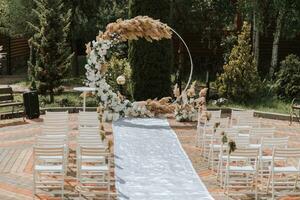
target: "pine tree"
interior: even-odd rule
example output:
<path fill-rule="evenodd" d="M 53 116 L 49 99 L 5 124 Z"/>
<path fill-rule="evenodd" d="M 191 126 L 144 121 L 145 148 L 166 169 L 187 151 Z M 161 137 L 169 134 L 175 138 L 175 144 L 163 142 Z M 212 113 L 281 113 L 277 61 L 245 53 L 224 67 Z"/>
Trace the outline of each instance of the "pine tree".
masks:
<path fill-rule="evenodd" d="M 142 100 L 150 98 L 169 96 L 171 91 L 171 81 L 170 76 L 172 64 L 172 51 L 171 40 L 154 41 L 151 43 L 142 38 L 137 41 L 133 41 L 129 42 L 129 61 L 132 68 L 132 77 L 134 85 L 134 98 L 137 100 Z M 155 19 L 159 19 L 166 24 L 170 21 L 170 0 L 164 0 L 156 1 L 150 0 L 129 0 L 129 17 L 131 18 L 140 15 L 146 15 Z"/>
<path fill-rule="evenodd" d="M 50 95 L 50 102 L 54 102 L 54 90 L 62 85 L 62 80 L 66 75 L 71 64 L 72 56 L 68 41 L 70 25 L 71 10 L 65 11 L 63 0 L 35 0 L 36 8 L 32 11 L 38 16 L 38 23 L 36 24 L 29 22 L 35 33 L 29 41 L 31 52 L 29 63 L 29 72 L 32 78 L 36 83 L 37 88 L 40 93 L 46 95 L 46 94 Z"/>
<path fill-rule="evenodd" d="M 219 94 L 233 100 L 240 101 L 245 101 L 255 97 L 259 91 L 261 86 L 261 82 L 258 73 L 254 57 L 252 53 L 250 42 L 250 30 L 251 28 L 249 24 L 245 22 L 243 26 L 242 31 L 238 37 L 238 44 L 233 47 L 230 54 L 228 63 L 223 66 L 224 72 L 218 77 L 217 82 L 217 86 Z"/>

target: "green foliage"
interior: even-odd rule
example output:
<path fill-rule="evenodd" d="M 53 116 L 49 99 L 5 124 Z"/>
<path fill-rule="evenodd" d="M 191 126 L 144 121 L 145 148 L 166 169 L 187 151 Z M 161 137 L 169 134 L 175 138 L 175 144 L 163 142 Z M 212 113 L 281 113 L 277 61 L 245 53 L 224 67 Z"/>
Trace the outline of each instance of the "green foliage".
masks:
<path fill-rule="evenodd" d="M 137 100 L 142 100 L 150 98 L 169 96 L 171 92 L 171 81 L 172 51 L 171 40 L 153 41 L 152 43 L 148 42 L 144 39 L 139 39 L 141 40 L 129 42 L 129 61 L 132 68 L 132 78 L 134 85 L 134 98 Z M 170 4 L 170 0 L 151 1 L 153 0 L 129 0 L 129 14 L 131 18 L 140 15 L 147 15 L 155 19 L 159 19 L 165 23 L 169 23 Z"/>
<path fill-rule="evenodd" d="M 103 0 L 99 1 L 91 0 L 65 0 L 65 4 L 67 9 L 72 9 L 72 15 L 71 19 L 72 23 L 72 36 L 73 40 L 81 39 L 79 40 L 89 41 L 93 39 L 95 35 L 97 35 L 99 30 L 104 30 L 107 24 L 114 21 L 119 18 L 127 18 L 128 8 L 128 0 Z"/>
<path fill-rule="evenodd" d="M 38 18 L 38 24 L 29 23 L 35 33 L 29 41 L 31 49 L 31 54 L 29 62 L 28 62 L 31 74 L 36 83 L 38 91 L 42 94 L 49 94 L 51 103 L 54 101 L 54 92 L 61 84 L 63 79 L 66 75 L 69 67 L 71 63 L 72 55 L 70 51 L 70 48 L 67 42 L 69 34 L 70 24 L 70 18 L 71 14 L 70 9 L 68 12 L 64 12 L 64 5 L 63 0 L 35 0 L 37 8 L 33 10 Z"/>
<path fill-rule="evenodd" d="M 171 26 L 186 39 L 187 35 L 184 34 L 189 33 L 198 37 L 188 46 L 190 47 L 197 46 L 197 48 L 209 49 L 209 52 L 213 54 L 203 56 L 202 58 L 198 57 L 193 58 L 196 64 L 201 62 L 201 64 L 194 68 L 193 76 L 205 80 L 205 72 L 210 71 L 210 78 L 214 79 L 217 72 L 221 70 L 223 62 L 220 52 L 222 52 L 221 41 L 224 36 L 224 30 L 234 30 L 234 18 L 236 13 L 235 8 L 235 4 L 230 0 L 216 0 L 212 1 L 194 0 L 174 0 L 172 3 L 172 21 Z M 174 61 L 176 73 L 177 75 L 176 80 L 180 86 L 180 82 L 187 80 L 190 70 L 189 60 L 185 53 L 185 49 L 180 51 L 185 55 L 175 56 L 176 60 Z M 174 52 L 178 52 L 177 48 Z"/>
<path fill-rule="evenodd" d="M 232 34 L 230 35 L 229 35 L 224 38 L 223 39 L 221 43 L 221 47 L 222 46 L 224 52 L 223 55 L 225 63 L 228 63 L 230 54 L 233 47 L 233 46 L 237 44 L 237 39 L 236 35 Z"/>
<path fill-rule="evenodd" d="M 224 71 L 217 79 L 217 85 L 218 91 L 220 95 L 235 101 L 245 101 L 251 98 L 257 97 L 261 86 L 261 82 L 255 65 L 255 61 L 252 54 L 251 50 L 250 39 L 250 31 L 251 27 L 246 23 L 244 23 L 242 30 L 238 37 L 238 44 L 234 46 L 229 57 L 229 62 L 223 66 Z"/>
<path fill-rule="evenodd" d="M 300 1 L 298 0 L 273 0 L 272 3 L 273 12 L 271 12 L 273 16 L 274 17 L 278 17 L 278 13 L 283 13 L 283 19 L 282 28 L 281 33 L 282 31 L 282 36 L 286 38 L 293 38 L 299 34 L 300 24 Z"/>
<path fill-rule="evenodd" d="M 33 0 L 0 0 L 0 33 L 9 36 L 27 36 L 33 32 L 28 28 L 26 21 L 33 18 L 31 10 L 33 7 Z"/>
<path fill-rule="evenodd" d="M 276 74 L 276 80 L 272 88 L 276 93 L 279 97 L 291 99 L 300 96 L 300 59 L 297 55 L 292 54 L 290 55 L 289 55 L 281 62 L 280 69 Z"/>
<path fill-rule="evenodd" d="M 112 87 L 114 91 L 118 91 L 119 89 L 119 87 L 116 81 L 117 77 L 123 75 L 126 79 L 125 85 L 122 86 L 123 88 L 122 94 L 128 96 L 132 98 L 132 93 L 131 68 L 127 59 L 126 58 L 120 59 L 119 60 L 116 56 L 112 56 L 110 60 L 107 64 L 108 64 L 108 70 L 106 74 L 106 80 L 108 84 Z"/>

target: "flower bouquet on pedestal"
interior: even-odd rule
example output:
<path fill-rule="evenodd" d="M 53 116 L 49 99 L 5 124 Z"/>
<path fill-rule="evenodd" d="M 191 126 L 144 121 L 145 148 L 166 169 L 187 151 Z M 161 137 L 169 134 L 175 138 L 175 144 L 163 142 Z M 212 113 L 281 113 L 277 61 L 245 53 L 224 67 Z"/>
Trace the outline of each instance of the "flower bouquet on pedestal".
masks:
<path fill-rule="evenodd" d="M 197 121 L 198 111 L 198 103 L 199 99 L 196 98 L 195 87 L 196 81 L 194 81 L 190 87 L 186 92 L 184 90 L 180 96 L 179 91 L 179 90 L 176 83 L 174 90 L 173 91 L 175 98 L 176 96 L 175 116 L 176 120 L 181 122 L 186 121 Z"/>

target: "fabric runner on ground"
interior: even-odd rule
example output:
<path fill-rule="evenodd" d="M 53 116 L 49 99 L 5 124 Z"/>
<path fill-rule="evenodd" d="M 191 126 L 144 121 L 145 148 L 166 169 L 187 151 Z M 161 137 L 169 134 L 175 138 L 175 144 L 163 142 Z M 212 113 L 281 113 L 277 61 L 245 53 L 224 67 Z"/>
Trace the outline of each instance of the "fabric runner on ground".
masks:
<path fill-rule="evenodd" d="M 189 159 L 183 149 L 175 133 L 170 127 L 166 119 L 148 118 L 136 118 L 132 119 L 126 118 L 113 123 L 114 142 L 115 154 L 115 165 L 116 187 L 118 194 L 118 199 L 123 200 L 200 200 L 213 199 L 195 171 Z"/>

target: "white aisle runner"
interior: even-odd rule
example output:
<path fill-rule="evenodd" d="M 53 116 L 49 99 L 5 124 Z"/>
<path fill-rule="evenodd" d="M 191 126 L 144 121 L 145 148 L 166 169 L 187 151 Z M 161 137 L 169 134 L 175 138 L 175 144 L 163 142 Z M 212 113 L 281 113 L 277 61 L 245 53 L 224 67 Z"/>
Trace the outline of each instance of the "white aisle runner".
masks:
<path fill-rule="evenodd" d="M 136 118 L 132 119 L 123 119 L 113 123 L 115 158 L 115 165 L 116 187 L 118 194 L 119 200 L 202 200 L 213 199 L 196 173 L 189 159 L 181 146 L 176 135 L 165 119 L 147 118 Z"/>

